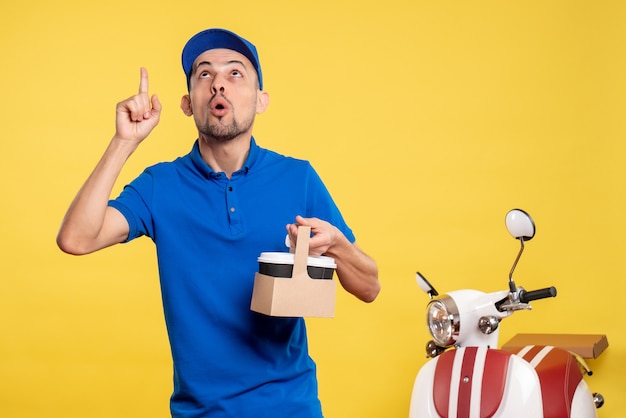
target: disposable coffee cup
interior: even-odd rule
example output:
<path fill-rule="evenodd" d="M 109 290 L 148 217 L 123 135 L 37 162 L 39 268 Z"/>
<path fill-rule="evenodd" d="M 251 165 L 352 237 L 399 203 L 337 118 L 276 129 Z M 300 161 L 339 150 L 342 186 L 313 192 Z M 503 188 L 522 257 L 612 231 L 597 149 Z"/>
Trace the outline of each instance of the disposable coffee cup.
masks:
<path fill-rule="evenodd" d="M 281 278 L 291 278 L 293 273 L 294 254 L 285 252 L 262 252 L 258 258 L 259 268 L 259 273 L 269 276 Z M 309 276 L 313 279 L 332 279 L 336 266 L 334 259 L 326 256 L 308 256 L 307 263 L 307 271 Z"/>

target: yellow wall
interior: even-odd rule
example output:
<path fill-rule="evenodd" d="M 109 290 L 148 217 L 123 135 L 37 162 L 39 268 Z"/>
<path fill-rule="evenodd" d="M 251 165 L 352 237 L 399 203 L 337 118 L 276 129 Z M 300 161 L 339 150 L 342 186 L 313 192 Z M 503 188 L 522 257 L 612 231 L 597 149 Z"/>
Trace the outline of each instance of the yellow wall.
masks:
<path fill-rule="evenodd" d="M 507 235 L 503 220 L 507 210 L 518 206 L 531 212 L 539 229 L 518 269 L 517 282 L 531 289 L 555 284 L 559 291 L 557 299 L 536 302 L 533 311 L 519 313 L 503 324 L 501 343 L 518 332 L 562 332 L 607 333 L 611 347 L 592 364 L 596 373 L 587 381 L 608 399 L 600 417 L 624 417 L 623 381 L 626 338 L 623 328 L 625 206 L 626 6 L 622 1 L 461 1 L 391 0 L 383 2 L 344 1 L 134 2 L 115 0 L 95 2 L 33 0 L 0 4 L 0 137 L 0 233 L 0 417 L 167 417 L 172 370 L 163 322 L 152 243 L 145 239 L 80 258 L 64 255 L 55 247 L 55 234 L 67 206 L 105 148 L 114 130 L 114 104 L 136 92 L 140 65 L 150 69 L 150 90 L 159 94 L 164 107 L 161 125 L 126 165 L 116 192 L 145 166 L 188 152 L 195 135 L 194 126 L 177 107 L 186 87 L 179 62 L 180 50 L 189 36 L 209 26 L 229 27 L 254 41 L 259 48 L 271 107 L 257 122 L 256 137 L 261 145 L 312 161 L 328 185 L 364 247 L 379 263 L 383 292 L 373 305 L 364 305 L 344 293 L 338 297 L 336 318 L 309 320 L 312 353 L 318 361 L 322 400 L 328 418 L 406 416 L 413 377 L 425 360 L 423 312 L 427 298 L 415 287 L 414 272 L 419 269 L 443 292 L 470 285 L 489 291 L 503 288 L 518 245 Z"/>

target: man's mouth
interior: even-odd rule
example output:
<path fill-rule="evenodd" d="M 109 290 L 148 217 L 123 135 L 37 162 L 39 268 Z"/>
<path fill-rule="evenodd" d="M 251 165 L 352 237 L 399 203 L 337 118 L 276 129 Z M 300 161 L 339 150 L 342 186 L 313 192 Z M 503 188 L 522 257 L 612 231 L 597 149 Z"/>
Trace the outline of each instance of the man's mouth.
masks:
<path fill-rule="evenodd" d="M 213 115 L 217 117 L 221 117 L 225 115 L 228 111 L 230 107 L 228 102 L 224 98 L 220 97 L 216 97 L 211 101 L 210 106 L 210 110 Z"/>

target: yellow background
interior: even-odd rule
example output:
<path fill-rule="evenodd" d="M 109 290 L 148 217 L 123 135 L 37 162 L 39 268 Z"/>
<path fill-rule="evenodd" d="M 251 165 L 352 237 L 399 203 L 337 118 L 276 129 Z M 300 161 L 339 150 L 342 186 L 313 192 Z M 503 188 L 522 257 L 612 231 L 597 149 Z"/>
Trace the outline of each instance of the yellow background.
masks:
<path fill-rule="evenodd" d="M 327 417 L 406 417 L 414 375 L 425 361 L 424 296 L 414 282 L 415 270 L 421 270 L 441 292 L 470 286 L 487 291 L 503 289 L 519 244 L 505 232 L 504 214 L 516 206 L 530 212 L 539 228 L 519 266 L 515 280 L 528 289 L 556 285 L 558 298 L 534 303 L 532 312 L 520 312 L 502 324 L 501 344 L 518 332 L 607 333 L 611 347 L 591 364 L 596 373 L 587 382 L 608 400 L 600 417 L 622 418 L 626 407 L 623 392 L 625 355 L 624 312 L 625 189 L 626 3 L 619 1 L 460 1 L 390 0 L 383 2 L 344 1 L 134 2 L 116 0 L 93 2 L 35 0 L 28 2 L 2 2 L 0 9 L 0 137 L 0 223 L 0 417 L 167 417 L 172 367 L 162 316 L 153 244 L 146 238 L 81 258 L 65 255 L 55 246 L 55 235 L 65 210 L 113 135 L 115 104 L 137 91 L 140 65 L 149 68 L 151 92 L 158 93 L 164 107 L 161 124 L 125 166 L 115 193 L 148 165 L 187 153 L 195 137 L 193 122 L 178 109 L 185 85 L 179 58 L 183 43 L 197 31 L 214 26 L 231 28 L 257 44 L 272 105 L 257 121 L 255 137 L 262 146 L 312 161 L 338 202 L 363 248 L 378 261 L 383 289 L 377 301 L 369 306 L 342 292 L 338 297 L 335 319 L 309 319 L 311 351 L 318 363 L 321 395 Z"/>

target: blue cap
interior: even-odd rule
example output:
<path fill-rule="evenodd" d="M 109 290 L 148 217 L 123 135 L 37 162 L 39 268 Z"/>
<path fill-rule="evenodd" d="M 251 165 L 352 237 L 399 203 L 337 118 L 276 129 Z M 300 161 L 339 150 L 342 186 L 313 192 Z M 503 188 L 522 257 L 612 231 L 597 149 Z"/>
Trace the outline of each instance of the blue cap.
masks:
<path fill-rule="evenodd" d="M 183 69 L 186 75 L 188 89 L 190 86 L 190 79 L 193 68 L 193 64 L 199 55 L 208 50 L 222 48 L 232 50 L 241 53 L 251 62 L 257 73 L 259 82 L 259 86 L 262 91 L 263 87 L 262 74 L 257 51 L 254 45 L 245 39 L 234 33 L 224 29 L 215 28 L 202 31 L 190 38 L 183 49 L 182 56 L 182 63 Z"/>

